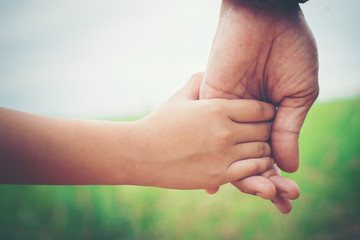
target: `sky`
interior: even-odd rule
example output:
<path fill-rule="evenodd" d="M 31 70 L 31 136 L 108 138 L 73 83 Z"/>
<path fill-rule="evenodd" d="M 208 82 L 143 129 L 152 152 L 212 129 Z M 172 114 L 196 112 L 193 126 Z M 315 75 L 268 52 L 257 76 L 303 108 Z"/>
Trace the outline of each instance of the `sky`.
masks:
<path fill-rule="evenodd" d="M 49 116 L 79 118 L 93 118 L 114 117 L 143 114 L 156 108 L 184 84 L 194 72 L 204 71 L 218 20 L 220 0 L 184 0 L 180 1 L 158 0 L 145 1 L 141 0 L 106 0 L 102 1 L 88 0 L 65 0 L 61 1 L 33 0 L 16 0 L 10 1 L 0 0 L 0 106 Z M 320 101 L 349 97 L 360 95 L 360 31 L 358 30 L 360 22 L 360 1 L 354 0 L 341 1 L 337 0 L 311 0 L 302 6 L 306 18 L 317 40 L 319 49 L 320 71 Z"/>

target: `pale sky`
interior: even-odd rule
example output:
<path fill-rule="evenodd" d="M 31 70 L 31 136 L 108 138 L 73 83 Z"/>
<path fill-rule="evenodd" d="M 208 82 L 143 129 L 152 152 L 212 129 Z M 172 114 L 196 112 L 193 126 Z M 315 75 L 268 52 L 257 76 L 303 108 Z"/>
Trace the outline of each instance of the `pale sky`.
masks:
<path fill-rule="evenodd" d="M 101 1 L 77 0 L 50 1 L 44 0 L 30 1 L 16 0 L 10 1 L 0 0 L 0 106 L 51 116 L 92 118 L 133 115 L 150 111 L 159 105 L 184 84 L 194 72 L 204 71 L 218 19 L 220 0 L 152 0 L 148 1 L 138 0 L 107 0 Z M 360 95 L 360 45 L 359 16 L 360 1 L 354 0 L 341 1 L 337 0 L 311 0 L 301 6 L 318 42 L 320 58 L 320 99 L 326 100 Z"/>

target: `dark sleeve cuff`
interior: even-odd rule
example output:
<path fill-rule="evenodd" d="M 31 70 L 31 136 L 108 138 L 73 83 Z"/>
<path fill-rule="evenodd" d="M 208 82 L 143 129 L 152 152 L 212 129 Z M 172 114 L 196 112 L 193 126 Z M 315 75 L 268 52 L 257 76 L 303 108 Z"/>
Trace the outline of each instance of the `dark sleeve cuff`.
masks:
<path fill-rule="evenodd" d="M 254 1 L 262 3 L 262 2 L 266 2 L 270 0 L 254 0 Z M 304 3 L 308 1 L 309 0 L 297 0 L 298 3 Z"/>

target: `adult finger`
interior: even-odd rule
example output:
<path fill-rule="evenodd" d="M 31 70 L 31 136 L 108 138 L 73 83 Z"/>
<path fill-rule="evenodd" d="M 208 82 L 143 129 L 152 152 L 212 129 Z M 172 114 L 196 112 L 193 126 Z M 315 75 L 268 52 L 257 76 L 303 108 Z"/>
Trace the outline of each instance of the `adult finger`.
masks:
<path fill-rule="evenodd" d="M 242 160 L 234 162 L 229 166 L 226 172 L 226 175 L 228 182 L 233 182 L 242 179 L 246 177 L 255 175 L 260 174 L 271 168 L 273 164 L 273 160 L 269 157 L 265 157 L 263 158 L 259 158 Z"/>
<path fill-rule="evenodd" d="M 260 176 L 253 176 L 232 182 L 233 185 L 241 191 L 248 194 L 256 195 L 262 198 L 267 199 L 271 199 L 275 197 L 276 193 L 276 189 L 274 185 L 271 181 L 264 177 Z"/>
<path fill-rule="evenodd" d="M 292 207 L 292 201 L 286 198 L 279 196 L 281 195 L 276 195 L 275 197 L 271 199 L 271 202 L 276 206 L 279 211 L 285 214 L 289 213 L 291 211 Z"/>
<path fill-rule="evenodd" d="M 288 178 L 280 176 L 272 176 L 267 178 L 273 183 L 276 188 L 277 192 L 280 196 L 288 199 L 293 200 L 297 199 L 300 195 L 300 190 L 297 184 L 292 180 Z"/>
<path fill-rule="evenodd" d="M 278 166 L 283 170 L 289 172 L 294 172 L 298 169 L 299 165 L 299 150 L 298 141 L 301 127 L 313 101 L 310 101 L 310 103 L 306 102 L 302 99 L 294 98 L 285 98 L 281 103 L 277 111 L 274 122 L 272 127 L 271 136 L 271 141 L 274 158 Z"/>
<path fill-rule="evenodd" d="M 245 193 L 255 195 L 265 199 L 269 199 L 275 206 L 279 211 L 285 214 L 290 212 L 292 208 L 292 201 L 285 197 L 281 196 L 281 193 L 277 193 L 277 190 L 273 182 L 269 179 L 265 177 L 261 176 L 253 176 L 249 177 L 236 181 L 232 182 L 233 185 L 241 191 Z M 281 176 L 276 176 L 279 177 Z"/>
<path fill-rule="evenodd" d="M 276 188 L 277 192 L 277 195 L 279 195 L 283 197 L 288 199 L 293 200 L 297 199 L 300 195 L 300 190 L 297 184 L 292 180 L 288 178 L 284 177 L 282 177 L 279 171 L 275 171 L 278 170 L 276 165 L 273 168 L 261 174 L 263 176 L 269 179 L 273 183 Z"/>
<path fill-rule="evenodd" d="M 267 178 L 273 183 L 275 187 L 277 192 L 275 197 L 271 199 L 272 203 L 276 206 L 279 211 L 285 214 L 290 212 L 292 208 L 292 204 L 291 200 L 297 199 L 298 198 L 300 194 L 300 190 L 296 183 L 290 179 L 281 176 L 281 174 L 279 170 L 275 164 L 274 164 L 273 168 L 263 173 L 262 176 L 266 177 Z"/>

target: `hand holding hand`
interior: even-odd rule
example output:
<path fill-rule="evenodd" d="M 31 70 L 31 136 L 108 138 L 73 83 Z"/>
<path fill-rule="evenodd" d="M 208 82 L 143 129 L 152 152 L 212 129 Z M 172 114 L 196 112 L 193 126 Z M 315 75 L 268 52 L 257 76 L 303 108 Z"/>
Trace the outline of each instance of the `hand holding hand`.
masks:
<path fill-rule="evenodd" d="M 266 142 L 269 138 L 271 124 L 266 121 L 271 121 L 275 110 L 273 105 L 254 100 L 228 100 L 224 99 L 198 100 L 200 85 L 203 78 L 203 74 L 197 74 L 189 81 L 187 85 L 146 118 L 138 122 L 138 127 L 141 138 L 139 147 L 146 150 L 146 159 L 141 159 L 141 163 L 136 164 L 141 167 L 141 177 L 137 185 L 146 185 L 169 188 L 184 189 L 192 189 L 211 188 L 249 176 L 262 173 L 271 168 L 272 164 L 270 145 Z"/>

